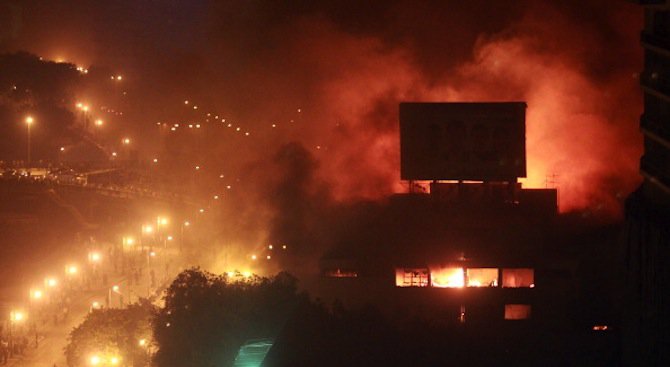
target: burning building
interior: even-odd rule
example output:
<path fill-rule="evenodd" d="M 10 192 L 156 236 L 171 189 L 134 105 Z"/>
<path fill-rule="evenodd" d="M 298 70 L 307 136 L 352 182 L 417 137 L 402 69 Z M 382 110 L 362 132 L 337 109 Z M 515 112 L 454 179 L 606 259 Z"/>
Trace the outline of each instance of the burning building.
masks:
<path fill-rule="evenodd" d="M 401 178 L 408 183 L 409 193 L 392 196 L 361 231 L 367 232 L 365 243 L 342 243 L 324 256 L 320 263 L 323 276 L 320 293 L 351 303 L 372 303 L 393 312 L 417 313 L 446 323 L 502 325 L 540 320 L 548 312 L 535 304 L 544 284 L 556 282 L 540 270 L 550 268 L 540 254 L 552 241 L 550 232 L 557 216 L 557 191 L 553 189 L 523 189 L 517 180 L 526 174 L 525 139 L 525 102 L 501 103 L 400 103 Z M 552 300 L 554 309 L 564 300 Z"/>

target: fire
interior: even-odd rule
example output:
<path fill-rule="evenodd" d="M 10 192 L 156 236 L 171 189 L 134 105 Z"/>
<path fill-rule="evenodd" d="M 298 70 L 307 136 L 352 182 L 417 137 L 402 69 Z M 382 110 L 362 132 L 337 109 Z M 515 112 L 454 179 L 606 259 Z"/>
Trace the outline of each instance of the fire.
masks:
<path fill-rule="evenodd" d="M 469 268 L 466 270 L 467 282 L 467 287 L 498 287 L 498 273 L 499 273 L 497 268 Z"/>
<path fill-rule="evenodd" d="M 433 287 L 442 288 L 461 288 L 465 286 L 465 282 L 464 269 L 459 267 L 448 267 L 444 268 L 431 268 L 431 282 Z"/>

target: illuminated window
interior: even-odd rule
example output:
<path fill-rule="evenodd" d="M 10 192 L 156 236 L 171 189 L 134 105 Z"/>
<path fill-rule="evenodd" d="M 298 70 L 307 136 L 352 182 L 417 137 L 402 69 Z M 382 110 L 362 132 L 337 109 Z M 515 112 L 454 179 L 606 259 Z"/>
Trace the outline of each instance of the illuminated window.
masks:
<path fill-rule="evenodd" d="M 531 306 L 524 304 L 506 304 L 505 309 L 504 320 L 520 320 L 529 319 L 531 316 Z"/>
<path fill-rule="evenodd" d="M 534 286 L 534 270 L 530 268 L 517 268 L 513 269 L 502 269 L 502 286 L 510 288 L 520 288 L 524 287 L 533 288 Z"/>
<path fill-rule="evenodd" d="M 396 287 L 427 287 L 429 284 L 429 272 L 427 268 L 396 268 Z"/>
<path fill-rule="evenodd" d="M 497 268 L 467 268 L 466 271 L 467 287 L 498 287 L 498 276 L 499 272 Z"/>
<path fill-rule="evenodd" d="M 431 268 L 431 283 L 433 287 L 444 288 L 460 288 L 464 286 L 465 282 L 465 278 L 463 268 L 457 267 L 441 267 L 439 268 Z"/>

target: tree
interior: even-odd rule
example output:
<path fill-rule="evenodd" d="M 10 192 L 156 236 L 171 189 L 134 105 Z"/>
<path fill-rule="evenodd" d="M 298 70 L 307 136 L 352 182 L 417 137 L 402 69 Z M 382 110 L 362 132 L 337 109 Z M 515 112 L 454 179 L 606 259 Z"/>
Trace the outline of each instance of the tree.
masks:
<path fill-rule="evenodd" d="M 154 311 L 154 306 L 146 300 L 138 304 L 134 304 L 124 309 L 104 309 L 94 310 L 86 317 L 85 321 L 71 332 L 65 351 L 68 367 L 89 366 L 92 358 L 96 357 L 103 361 L 116 358 L 120 361 L 126 361 L 125 365 L 144 366 L 149 362 L 149 350 L 151 339 L 151 318 Z"/>
<path fill-rule="evenodd" d="M 190 367 L 231 366 L 238 351 L 246 340 L 264 338 L 275 338 L 298 303 L 307 297 L 297 293 L 296 279 L 286 273 L 281 273 L 271 278 L 257 277 L 243 277 L 239 274 L 230 277 L 226 274 L 219 276 L 194 268 L 181 272 L 168 289 L 165 298 L 165 306 L 158 311 L 153 321 L 154 336 L 158 349 L 155 355 L 155 363 L 161 367 Z"/>

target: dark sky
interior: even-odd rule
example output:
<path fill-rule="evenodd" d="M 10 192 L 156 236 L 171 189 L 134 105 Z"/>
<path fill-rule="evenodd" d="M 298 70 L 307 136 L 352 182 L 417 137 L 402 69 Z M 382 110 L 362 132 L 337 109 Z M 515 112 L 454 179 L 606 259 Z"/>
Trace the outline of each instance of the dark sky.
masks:
<path fill-rule="evenodd" d="M 143 153 L 147 158 L 159 153 L 161 142 L 154 138 L 157 121 L 173 123 L 189 120 L 210 124 L 204 113 L 219 114 L 251 134 L 248 140 L 207 133 L 200 144 L 208 148 L 211 165 L 220 164 L 236 174 L 262 169 L 286 143 L 298 142 L 315 158 L 317 179 L 326 183 L 335 199 L 374 198 L 404 189 L 399 182 L 397 103 L 408 100 L 445 101 L 526 100 L 529 105 L 527 117 L 528 186 L 545 187 L 547 175 L 556 175 L 563 210 L 593 206 L 615 206 L 638 183 L 637 164 L 641 147 L 636 121 L 642 109 L 637 77 L 643 55 L 637 40 L 642 24 L 642 9 L 625 1 L 589 0 L 557 1 L 368 1 L 201 1 L 3 1 L 0 5 L 0 52 L 25 50 L 51 60 L 61 59 L 87 67 L 104 67 L 124 75 L 126 117 L 118 121 L 144 143 Z M 183 111 L 185 99 L 200 105 L 200 115 Z"/>

